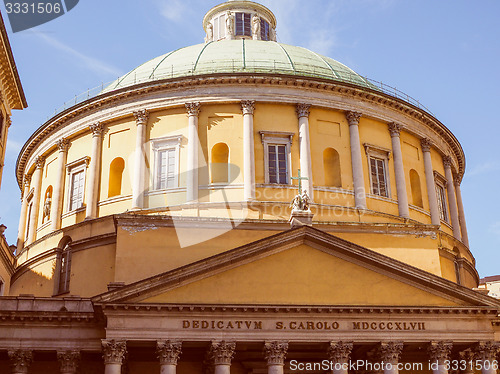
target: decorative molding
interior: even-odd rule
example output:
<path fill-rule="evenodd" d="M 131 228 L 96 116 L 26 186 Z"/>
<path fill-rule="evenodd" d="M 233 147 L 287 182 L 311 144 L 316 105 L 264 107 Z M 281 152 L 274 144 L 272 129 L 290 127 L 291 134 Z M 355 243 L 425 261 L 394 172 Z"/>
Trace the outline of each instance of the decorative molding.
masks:
<path fill-rule="evenodd" d="M 289 138 L 287 140 L 291 146 L 293 142 L 293 138 L 295 134 L 295 133 L 290 132 L 270 131 L 258 131 L 261 136 L 261 140 L 263 144 L 267 141 L 274 141 L 277 139 Z"/>
<path fill-rule="evenodd" d="M 377 156 L 385 158 L 390 158 L 392 151 L 389 149 L 368 143 L 364 143 L 363 145 L 366 153 L 368 155 Z"/>
<path fill-rule="evenodd" d="M 431 342 L 427 350 L 431 363 L 436 362 L 441 365 L 446 361 L 450 359 L 451 351 L 453 346 L 452 342 L 438 341 L 440 342 Z"/>
<path fill-rule="evenodd" d="M 254 114 L 255 106 L 255 101 L 249 100 L 245 100 L 241 102 L 242 112 L 243 110 L 243 115 L 247 115 L 248 114 L 252 115 Z"/>
<path fill-rule="evenodd" d="M 157 342 L 157 346 L 156 351 L 161 365 L 176 365 L 182 352 L 182 342 L 177 340 L 163 340 Z"/>
<path fill-rule="evenodd" d="M 336 364 L 339 363 L 346 363 L 349 361 L 350 357 L 353 347 L 353 342 L 345 342 L 339 341 L 337 342 L 331 341 L 327 351 L 329 360 Z"/>
<path fill-rule="evenodd" d="M 264 355 L 268 366 L 273 365 L 279 365 L 283 366 L 285 362 L 286 356 L 288 349 L 288 341 L 272 341 L 270 342 L 265 342 L 264 347 Z"/>
<path fill-rule="evenodd" d="M 104 132 L 104 127 L 102 123 L 100 122 L 96 122 L 96 123 L 89 125 L 89 128 L 92 133 L 93 138 L 94 137 L 98 137 L 102 136 L 103 130 Z"/>
<path fill-rule="evenodd" d="M 117 341 L 113 339 L 109 340 L 102 340 L 102 348 L 104 363 L 107 364 L 122 364 L 126 356 L 127 352 L 126 341 Z"/>
<path fill-rule="evenodd" d="M 81 359 L 80 351 L 76 350 L 70 350 L 66 351 L 57 351 L 57 358 L 60 364 L 60 373 L 65 374 L 76 373 Z"/>
<path fill-rule="evenodd" d="M 433 143 L 430 139 L 426 138 L 422 138 L 424 139 L 421 139 L 421 143 L 422 151 L 425 152 L 430 152 L 432 145 L 433 147 Z"/>
<path fill-rule="evenodd" d="M 66 138 L 60 138 L 56 143 L 57 149 L 58 147 L 59 152 L 67 152 L 70 146 L 70 143 L 68 139 Z"/>
<path fill-rule="evenodd" d="M 311 105 L 309 104 L 302 103 L 298 103 L 296 106 L 296 111 L 298 118 L 305 117 L 309 117 L 310 113 L 310 109 Z"/>
<path fill-rule="evenodd" d="M 403 128 L 403 126 L 394 122 L 390 123 L 389 122 L 388 126 L 391 137 L 399 137 L 401 132 Z"/>
<path fill-rule="evenodd" d="M 378 349 L 378 354 L 381 360 L 384 362 L 390 363 L 394 365 L 398 363 L 400 359 L 401 354 L 403 350 L 404 344 L 401 340 L 397 342 L 382 342 Z"/>
<path fill-rule="evenodd" d="M 84 164 L 85 164 L 86 169 L 90 163 L 91 159 L 89 156 L 85 156 L 72 162 L 66 164 L 66 170 L 68 174 L 76 167 L 81 165 Z"/>
<path fill-rule="evenodd" d="M 201 110 L 201 106 L 200 102 L 193 102 L 189 103 L 186 103 L 185 106 L 189 117 L 190 116 L 199 116 L 199 114 Z"/>
<path fill-rule="evenodd" d="M 208 353 L 208 358 L 211 364 L 216 365 L 230 365 L 233 358 L 235 354 L 236 344 L 235 342 L 229 342 L 224 340 L 219 342 L 212 341 Z"/>
<path fill-rule="evenodd" d="M 143 110 L 134 111 L 133 114 L 135 118 L 137 127 L 138 126 L 141 125 L 146 125 L 149 117 L 149 111 L 146 109 L 141 109 Z"/>
<path fill-rule="evenodd" d="M 9 350 L 8 355 L 11 362 L 12 372 L 15 373 L 28 373 L 29 368 L 33 360 L 33 352 L 30 350 L 16 349 L 18 350 Z"/>
<path fill-rule="evenodd" d="M 344 113 L 350 126 L 354 125 L 358 125 L 361 117 L 362 117 L 362 113 L 350 111 L 348 111 Z"/>

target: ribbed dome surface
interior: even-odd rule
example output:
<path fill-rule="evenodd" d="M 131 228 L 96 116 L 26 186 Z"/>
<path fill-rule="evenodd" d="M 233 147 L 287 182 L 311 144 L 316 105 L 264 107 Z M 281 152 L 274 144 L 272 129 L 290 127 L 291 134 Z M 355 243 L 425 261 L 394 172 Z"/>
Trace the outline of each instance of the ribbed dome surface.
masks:
<path fill-rule="evenodd" d="M 368 81 L 344 65 L 330 58 L 322 56 L 302 47 L 292 46 L 270 41 L 246 40 L 239 40 L 227 40 L 195 45 L 179 49 L 153 59 L 141 65 L 115 81 L 102 91 L 107 92 L 141 83 L 163 79 L 222 73 L 261 73 L 291 75 L 329 79 L 347 82 L 367 87 L 374 88 Z"/>

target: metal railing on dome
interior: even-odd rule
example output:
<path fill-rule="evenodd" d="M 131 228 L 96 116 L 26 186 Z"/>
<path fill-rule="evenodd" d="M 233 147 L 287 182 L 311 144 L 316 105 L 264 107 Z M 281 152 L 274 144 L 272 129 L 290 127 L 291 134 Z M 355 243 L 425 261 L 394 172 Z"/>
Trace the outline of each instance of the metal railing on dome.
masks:
<path fill-rule="evenodd" d="M 143 71 L 138 74 L 134 71 L 114 81 L 89 89 L 66 102 L 54 112 L 53 116 L 77 104 L 106 93 L 123 88 L 143 83 L 183 77 L 198 76 L 219 73 L 255 73 L 259 74 L 270 73 L 281 75 L 294 75 L 304 77 L 318 78 L 352 84 L 377 91 L 402 100 L 431 114 L 433 113 L 417 100 L 396 88 L 375 80 L 361 76 L 347 69 L 338 69 L 317 66 L 305 63 L 285 63 L 281 61 L 265 60 L 260 61 L 254 60 L 218 60 L 183 66 L 173 65 L 166 67 L 162 66 L 159 72 L 156 67 L 150 71 Z"/>

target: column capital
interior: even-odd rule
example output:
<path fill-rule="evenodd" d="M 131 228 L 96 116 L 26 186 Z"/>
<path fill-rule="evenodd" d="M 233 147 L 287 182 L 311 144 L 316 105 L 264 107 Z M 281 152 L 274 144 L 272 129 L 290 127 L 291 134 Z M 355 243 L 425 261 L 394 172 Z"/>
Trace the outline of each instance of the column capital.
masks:
<path fill-rule="evenodd" d="M 404 345 L 403 341 L 398 341 L 396 342 L 382 342 L 378 350 L 378 353 L 382 361 L 393 364 L 397 364 L 399 362 L 400 358 Z"/>
<path fill-rule="evenodd" d="M 443 364 L 447 360 L 449 360 L 452 348 L 452 342 L 438 341 L 440 342 L 431 342 L 427 349 L 429 356 L 431 362 L 438 362 L 438 364 Z"/>
<path fill-rule="evenodd" d="M 400 135 L 400 133 L 403 128 L 403 126 L 397 123 L 393 122 L 391 123 L 389 123 L 388 126 L 391 137 L 399 137 Z"/>
<path fill-rule="evenodd" d="M 156 351 L 161 365 L 177 365 L 178 360 L 182 352 L 182 342 L 175 340 L 162 340 L 157 342 L 157 347 Z"/>
<path fill-rule="evenodd" d="M 149 111 L 146 109 L 141 109 L 143 110 L 134 111 L 133 114 L 135 118 L 136 122 L 136 125 L 146 125 L 147 122 L 149 117 Z"/>
<path fill-rule="evenodd" d="M 23 186 L 28 188 L 31 183 L 32 175 L 24 174 L 23 179 Z"/>
<path fill-rule="evenodd" d="M 489 341 L 487 342 L 480 342 L 475 345 L 473 349 L 474 354 L 474 358 L 477 360 L 488 361 L 492 362 L 492 361 L 496 360 L 496 357 L 500 350 L 500 345 L 496 342 Z"/>
<path fill-rule="evenodd" d="M 422 140 L 421 138 L 421 145 L 423 152 L 430 152 L 432 146 L 432 142 L 431 140 L 427 138 L 423 138 Z"/>
<path fill-rule="evenodd" d="M 29 368 L 33 360 L 33 354 L 31 350 L 16 349 L 18 350 L 9 350 L 8 355 L 11 362 L 12 371 L 18 373 L 28 373 Z"/>
<path fill-rule="evenodd" d="M 12 124 L 12 121 L 11 116 L 7 115 L 6 120 L 7 127 L 10 128 Z"/>
<path fill-rule="evenodd" d="M 443 162 L 445 169 L 447 168 L 451 168 L 452 164 L 452 158 L 449 156 L 443 156 Z"/>
<path fill-rule="evenodd" d="M 309 117 L 311 104 L 302 103 L 298 103 L 296 106 L 296 113 L 298 117 L 298 118 L 305 117 Z"/>
<path fill-rule="evenodd" d="M 247 100 L 243 100 L 245 101 L 241 101 L 241 105 L 243 113 L 243 115 L 251 114 L 252 115 L 254 114 L 255 106 L 255 101 Z"/>
<path fill-rule="evenodd" d="M 126 341 L 116 341 L 113 339 L 109 340 L 101 340 L 102 346 L 103 358 L 105 364 L 122 364 L 125 357 L 127 353 Z"/>
<path fill-rule="evenodd" d="M 353 342 L 347 342 L 337 341 L 339 342 L 331 341 L 327 351 L 328 357 L 332 362 L 337 363 L 348 363 L 350 356 L 353 346 Z"/>
<path fill-rule="evenodd" d="M 357 125 L 359 124 L 359 121 L 362 115 L 362 114 L 358 112 L 348 111 L 344 113 L 350 126 Z"/>
<path fill-rule="evenodd" d="M 236 346 L 236 342 L 231 342 L 223 341 L 217 342 L 213 341 L 215 342 L 211 342 L 210 349 L 209 347 L 208 357 L 213 365 L 230 365 L 235 353 Z"/>
<path fill-rule="evenodd" d="M 59 152 L 67 152 L 69 148 L 70 144 L 69 140 L 66 138 L 60 138 L 56 143 L 57 149 L 58 147 Z"/>
<path fill-rule="evenodd" d="M 199 116 L 199 114 L 201 110 L 201 106 L 200 102 L 193 102 L 189 103 L 186 103 L 185 106 L 189 117 L 190 116 Z"/>
<path fill-rule="evenodd" d="M 60 372 L 64 374 L 68 373 L 76 373 L 81 359 L 80 351 L 76 350 L 70 350 L 66 351 L 57 351 L 57 358 L 60 364 Z"/>
<path fill-rule="evenodd" d="M 96 122 L 96 123 L 89 125 L 89 128 L 92 133 L 93 138 L 94 137 L 98 137 L 102 136 L 103 130 L 104 132 L 104 127 L 102 123 L 100 122 Z"/>
<path fill-rule="evenodd" d="M 269 341 L 264 343 L 264 354 L 267 361 L 267 365 L 284 365 L 285 360 L 288 349 L 288 341 Z"/>
<path fill-rule="evenodd" d="M 38 156 L 35 160 L 35 163 L 36 169 L 42 169 L 44 167 L 46 158 L 42 156 Z"/>

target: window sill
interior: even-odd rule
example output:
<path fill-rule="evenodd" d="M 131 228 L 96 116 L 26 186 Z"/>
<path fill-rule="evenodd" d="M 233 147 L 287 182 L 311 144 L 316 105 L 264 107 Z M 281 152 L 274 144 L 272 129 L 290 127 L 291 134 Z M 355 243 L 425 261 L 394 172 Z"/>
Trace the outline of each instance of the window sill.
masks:
<path fill-rule="evenodd" d="M 330 192 L 344 194 L 350 195 L 354 195 L 354 192 L 351 190 L 344 189 L 339 187 L 319 186 L 314 186 L 314 191 Z"/>
<path fill-rule="evenodd" d="M 387 202 L 395 204 L 398 204 L 398 201 L 390 198 L 378 195 L 372 194 L 367 194 L 367 197 L 373 199 Z"/>
<path fill-rule="evenodd" d="M 256 184 L 256 187 L 259 188 L 281 188 L 292 189 L 296 189 L 299 187 L 296 185 L 284 184 L 280 184 L 266 183 L 264 184 Z"/>
<path fill-rule="evenodd" d="M 128 200 L 132 199 L 132 195 L 118 195 L 120 196 L 115 196 L 99 202 L 98 205 L 98 206 L 102 206 L 114 203 Z"/>
<path fill-rule="evenodd" d="M 79 208 L 68 212 L 63 214 L 61 217 L 61 219 L 64 219 L 81 212 L 84 212 L 86 208 L 87 207 L 83 206 Z"/>
<path fill-rule="evenodd" d="M 146 193 L 145 192 L 145 196 L 150 196 L 161 195 L 166 193 L 179 192 L 184 192 L 187 190 L 186 187 L 173 187 L 175 188 L 164 189 L 152 190 Z"/>
<path fill-rule="evenodd" d="M 46 222 L 38 228 L 37 228 L 36 232 L 38 233 L 43 230 L 50 226 L 51 220 L 50 220 Z"/>

